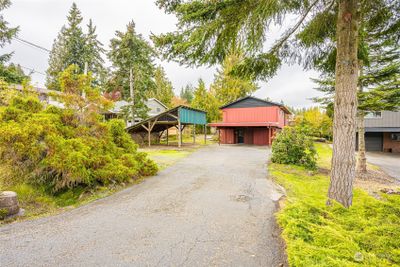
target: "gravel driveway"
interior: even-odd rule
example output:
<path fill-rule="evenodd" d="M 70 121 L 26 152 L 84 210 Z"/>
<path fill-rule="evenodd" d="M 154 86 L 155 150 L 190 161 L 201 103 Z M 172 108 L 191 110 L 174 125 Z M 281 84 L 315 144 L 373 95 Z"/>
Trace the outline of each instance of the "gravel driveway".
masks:
<path fill-rule="evenodd" d="M 221 146 L 213 145 L 201 149 L 142 183 L 111 196 L 59 215 L 0 227 L 0 266 L 278 266 L 285 262 L 278 231 L 273 215 L 276 209 L 276 201 L 280 196 L 277 187 L 266 178 L 267 148 L 240 146 Z"/>

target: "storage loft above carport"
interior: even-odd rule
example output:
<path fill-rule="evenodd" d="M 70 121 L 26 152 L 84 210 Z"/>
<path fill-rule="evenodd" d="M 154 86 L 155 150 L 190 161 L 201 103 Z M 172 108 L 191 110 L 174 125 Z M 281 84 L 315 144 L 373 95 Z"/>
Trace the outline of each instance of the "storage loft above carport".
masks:
<path fill-rule="evenodd" d="M 168 143 L 169 131 L 168 131 L 171 127 L 175 127 L 177 131 L 178 146 L 181 147 L 182 143 L 182 130 L 188 125 L 203 125 L 204 129 L 204 141 L 206 141 L 206 112 L 196 109 L 181 105 L 149 118 L 127 128 L 127 132 L 135 139 L 147 137 L 147 141 L 149 146 L 151 145 L 152 135 L 159 138 L 166 132 L 167 145 Z M 195 143 L 195 133 L 193 136 Z M 195 127 L 192 128 L 195 130 Z"/>
<path fill-rule="evenodd" d="M 288 124 L 288 116 L 292 113 L 283 105 L 249 96 L 241 98 L 220 108 L 223 114 L 223 122 L 210 123 L 209 126 L 218 128 L 219 138 L 221 144 L 238 144 L 242 143 L 246 144 L 263 145 L 271 145 L 274 134 Z"/>

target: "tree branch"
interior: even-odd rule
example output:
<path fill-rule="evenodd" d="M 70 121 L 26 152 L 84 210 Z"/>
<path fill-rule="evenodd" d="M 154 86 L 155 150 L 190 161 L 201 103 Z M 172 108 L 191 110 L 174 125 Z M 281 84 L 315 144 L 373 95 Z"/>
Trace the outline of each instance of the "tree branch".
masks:
<path fill-rule="evenodd" d="M 299 20 L 295 25 L 295 26 L 288 31 L 287 32 L 275 45 L 271 48 L 269 53 L 275 53 L 290 37 L 302 24 L 312 9 L 319 1 L 320 0 L 315 0 L 309 7 Z"/>

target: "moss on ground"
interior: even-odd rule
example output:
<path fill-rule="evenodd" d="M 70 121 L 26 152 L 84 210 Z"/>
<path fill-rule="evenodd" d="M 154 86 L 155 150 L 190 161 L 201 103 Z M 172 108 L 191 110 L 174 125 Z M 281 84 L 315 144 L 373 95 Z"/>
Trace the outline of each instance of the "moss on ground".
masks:
<path fill-rule="evenodd" d="M 325 206 L 329 181 L 329 177 L 323 172 L 313 174 L 303 168 L 299 167 L 276 164 L 269 164 L 270 173 L 278 183 L 286 188 L 287 196 L 284 206 L 277 216 L 278 221 L 283 230 L 282 234 L 287 244 L 287 252 L 290 266 L 400 266 L 400 195 L 381 195 L 381 201 L 358 189 L 354 190 L 353 206 L 347 210 L 337 203 L 331 206 Z M 318 163 L 321 168 L 330 168 L 331 148 L 325 144 L 316 144 L 319 155 Z"/>

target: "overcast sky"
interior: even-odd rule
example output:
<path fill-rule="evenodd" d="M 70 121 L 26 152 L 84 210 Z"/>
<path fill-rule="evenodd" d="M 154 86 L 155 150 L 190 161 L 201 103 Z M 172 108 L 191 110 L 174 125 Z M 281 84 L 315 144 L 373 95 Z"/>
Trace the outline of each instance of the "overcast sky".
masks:
<path fill-rule="evenodd" d="M 157 8 L 153 0 L 78 0 L 74 1 L 66 0 L 12 0 L 12 6 L 4 12 L 5 19 L 13 26 L 20 25 L 19 37 L 49 49 L 62 26 L 66 23 L 66 15 L 73 2 L 77 3 L 84 19 L 83 23 L 86 25 L 90 17 L 96 26 L 99 39 L 108 50 L 109 41 L 114 35 L 116 30 L 124 31 L 127 23 L 132 20 L 136 23 L 136 30 L 149 40 L 150 33 L 157 34 L 174 30 L 177 19 L 172 15 L 167 15 Z M 263 98 L 269 97 L 276 101 L 284 101 L 287 105 L 298 108 L 315 105 L 309 98 L 319 94 L 313 89 L 314 84 L 310 81 L 310 77 L 318 77 L 317 73 L 310 71 L 306 72 L 299 66 L 283 66 L 276 76 L 267 83 L 260 83 L 260 88 L 254 95 L 258 97 Z M 215 67 L 209 68 L 204 67 L 195 69 L 185 67 L 173 62 L 159 62 L 164 68 L 178 95 L 180 88 L 189 83 L 196 85 L 198 79 L 202 78 L 208 86 L 212 81 L 215 73 Z M 6 52 L 14 51 L 12 62 L 20 64 L 24 67 L 31 68 L 44 74 L 48 66 L 48 54 L 38 49 L 13 41 L 11 45 L 5 47 Z M 39 86 L 44 86 L 45 76 L 36 72 L 32 77 L 33 83 Z"/>

